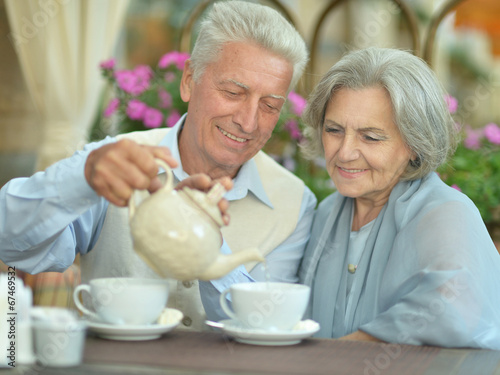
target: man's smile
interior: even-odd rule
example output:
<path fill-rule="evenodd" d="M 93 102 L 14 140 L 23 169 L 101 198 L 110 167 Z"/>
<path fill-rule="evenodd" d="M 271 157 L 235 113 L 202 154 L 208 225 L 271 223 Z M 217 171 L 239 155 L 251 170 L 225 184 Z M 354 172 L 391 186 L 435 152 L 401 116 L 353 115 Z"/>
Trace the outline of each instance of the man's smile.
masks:
<path fill-rule="evenodd" d="M 225 136 L 231 139 L 232 140 L 242 143 L 244 143 L 248 141 L 247 139 L 241 138 L 238 137 L 224 130 L 219 127 L 216 128 Z"/>

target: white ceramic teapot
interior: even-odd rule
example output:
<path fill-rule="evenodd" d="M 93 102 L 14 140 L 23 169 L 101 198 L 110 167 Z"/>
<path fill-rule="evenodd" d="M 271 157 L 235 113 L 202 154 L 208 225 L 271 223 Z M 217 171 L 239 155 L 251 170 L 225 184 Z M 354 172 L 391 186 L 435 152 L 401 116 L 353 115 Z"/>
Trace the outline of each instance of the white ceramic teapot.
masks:
<path fill-rule="evenodd" d="M 130 198 L 129 205 L 130 227 L 135 251 L 158 275 L 183 281 L 198 279 L 203 280 L 219 279 L 241 264 L 251 261 L 264 261 L 262 254 L 257 248 L 251 248 L 228 255 L 221 254 L 220 249 L 222 242 L 220 228 L 224 225 L 218 204 L 226 191 L 221 184 L 217 184 L 207 193 L 185 187 L 179 191 L 174 189 L 174 179 L 172 171 L 168 165 L 161 160 L 157 160 L 158 165 L 165 170 L 167 178 L 165 185 L 136 206 L 134 197 Z"/>

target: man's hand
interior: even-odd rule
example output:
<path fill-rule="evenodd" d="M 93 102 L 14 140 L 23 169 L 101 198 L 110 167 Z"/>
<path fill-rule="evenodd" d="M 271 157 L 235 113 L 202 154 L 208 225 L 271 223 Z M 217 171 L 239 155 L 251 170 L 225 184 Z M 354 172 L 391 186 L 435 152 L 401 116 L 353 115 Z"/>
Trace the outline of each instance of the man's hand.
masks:
<path fill-rule="evenodd" d="M 117 142 L 103 146 L 91 152 L 88 157 L 85 166 L 85 178 L 95 192 L 117 206 L 126 206 L 134 190 L 148 189 L 152 194 L 161 187 L 161 183 L 157 176 L 159 168 L 154 159 L 160 159 L 166 162 L 170 167 L 175 168 L 178 164 L 166 147 L 140 145 L 131 140 L 124 139 Z"/>
<path fill-rule="evenodd" d="M 225 177 L 218 179 L 212 180 L 208 175 L 202 174 L 196 174 L 185 179 L 177 184 L 176 189 L 180 190 L 181 189 L 186 186 L 188 187 L 206 192 L 210 190 L 216 183 L 221 183 L 224 188 L 228 191 L 233 187 L 233 182 L 229 177 Z M 219 201 L 218 205 L 221 212 L 224 223 L 227 225 L 229 224 L 229 216 L 227 213 L 229 206 L 229 202 L 224 198 Z"/>

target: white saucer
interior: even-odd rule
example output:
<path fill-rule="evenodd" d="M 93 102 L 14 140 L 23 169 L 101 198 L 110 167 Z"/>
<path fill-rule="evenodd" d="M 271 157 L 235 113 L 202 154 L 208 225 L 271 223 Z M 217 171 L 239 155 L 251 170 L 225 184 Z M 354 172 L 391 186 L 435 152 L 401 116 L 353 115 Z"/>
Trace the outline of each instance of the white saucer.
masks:
<path fill-rule="evenodd" d="M 176 327 L 182 319 L 183 315 L 179 310 L 168 308 L 162 313 L 162 320 L 166 323 L 159 324 L 155 323 L 150 325 L 115 325 L 92 321 L 88 321 L 88 326 L 89 330 L 95 333 L 100 337 L 113 340 L 138 341 L 152 340 L 160 337 L 161 335 L 170 331 Z"/>
<path fill-rule="evenodd" d="M 249 329 L 241 326 L 239 322 L 231 319 L 219 321 L 223 325 L 221 328 L 223 332 L 232 337 L 237 341 L 243 343 L 255 345 L 276 346 L 292 345 L 300 343 L 302 339 L 312 336 L 315 333 L 319 331 L 320 327 L 319 323 L 311 320 L 302 321 L 297 324 L 296 328 L 288 331 L 271 331 L 256 329 Z"/>

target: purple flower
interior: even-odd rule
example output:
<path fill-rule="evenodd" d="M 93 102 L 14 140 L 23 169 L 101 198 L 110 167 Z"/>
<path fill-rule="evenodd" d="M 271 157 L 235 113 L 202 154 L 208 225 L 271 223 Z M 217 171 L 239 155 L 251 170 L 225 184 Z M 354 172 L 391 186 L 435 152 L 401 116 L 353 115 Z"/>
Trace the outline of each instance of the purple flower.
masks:
<path fill-rule="evenodd" d="M 307 102 L 303 97 L 293 91 L 291 91 L 288 96 L 288 98 L 292 105 L 292 112 L 298 116 L 301 116 L 306 106 Z"/>
<path fill-rule="evenodd" d="M 160 102 L 159 106 L 162 108 L 171 108 L 173 100 L 172 101 L 172 97 L 170 93 L 163 89 L 160 89 L 158 93 L 160 101 Z"/>
<path fill-rule="evenodd" d="M 171 65 L 176 65 L 179 70 L 183 70 L 185 61 L 191 56 L 187 53 L 180 52 L 176 51 L 172 51 L 164 55 L 160 58 L 158 66 L 163 69 L 164 69 Z"/>
<path fill-rule="evenodd" d="M 458 185 L 454 184 L 450 186 L 452 187 L 452 188 L 460 192 L 462 191 Z"/>
<path fill-rule="evenodd" d="M 298 126 L 298 124 L 296 120 L 290 120 L 285 123 L 284 127 L 289 133 L 292 138 L 293 139 L 300 140 L 302 139 L 302 135 L 300 130 Z"/>
<path fill-rule="evenodd" d="M 161 126 L 163 119 L 163 114 L 158 110 L 154 108 L 148 107 L 147 107 L 144 113 L 143 122 L 146 128 L 157 128 Z"/>
<path fill-rule="evenodd" d="M 449 112 L 452 114 L 456 112 L 458 108 L 458 103 L 457 99 L 450 95 L 445 95 L 445 97 L 444 98 L 447 104 Z"/>
<path fill-rule="evenodd" d="M 106 70 L 110 70 L 114 69 L 115 65 L 116 62 L 114 58 L 110 58 L 112 59 L 106 60 L 100 63 L 100 68 Z"/>
<path fill-rule="evenodd" d="M 131 99 L 127 106 L 126 113 L 129 118 L 133 120 L 142 120 L 144 117 L 147 106 L 146 104 L 136 99 Z"/>
<path fill-rule="evenodd" d="M 472 128 L 468 125 L 466 125 L 465 128 L 466 137 L 464 141 L 464 143 L 465 147 L 472 150 L 476 150 L 480 148 L 481 146 L 481 139 L 483 136 L 483 130 L 481 129 L 474 129 Z"/>
<path fill-rule="evenodd" d="M 179 120 L 181 116 L 177 110 L 173 110 L 167 118 L 166 121 L 166 126 L 169 127 L 173 127 Z"/>
<path fill-rule="evenodd" d="M 120 104 L 120 100 L 118 98 L 114 98 L 112 99 L 111 99 L 103 113 L 106 118 L 110 117 L 118 108 Z"/>
<path fill-rule="evenodd" d="M 484 134 L 485 136 L 491 143 L 499 145 L 500 143 L 500 129 L 498 125 L 494 123 L 488 123 L 484 128 Z"/>

